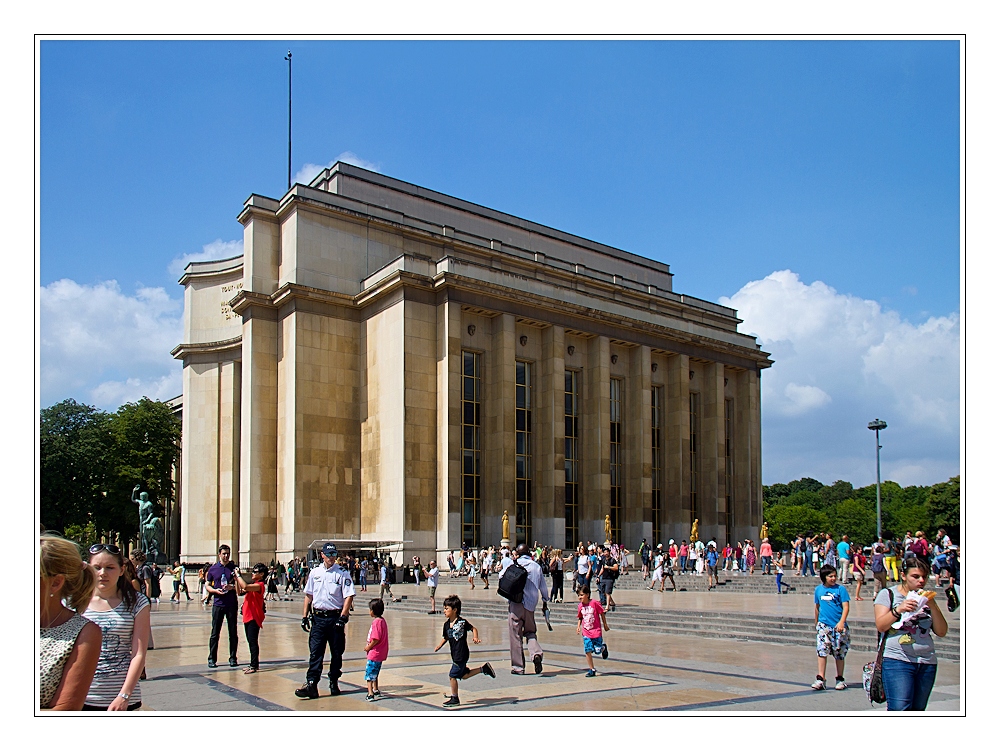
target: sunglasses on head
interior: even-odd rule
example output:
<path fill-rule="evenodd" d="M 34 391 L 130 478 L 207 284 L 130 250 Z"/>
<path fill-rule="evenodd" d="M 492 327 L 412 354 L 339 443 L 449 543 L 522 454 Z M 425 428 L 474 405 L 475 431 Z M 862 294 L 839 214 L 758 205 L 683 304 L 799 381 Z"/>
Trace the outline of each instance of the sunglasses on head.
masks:
<path fill-rule="evenodd" d="M 113 555 L 120 556 L 121 552 L 119 548 L 112 544 L 97 543 L 89 547 L 89 552 L 91 555 L 95 555 L 105 550 Z"/>

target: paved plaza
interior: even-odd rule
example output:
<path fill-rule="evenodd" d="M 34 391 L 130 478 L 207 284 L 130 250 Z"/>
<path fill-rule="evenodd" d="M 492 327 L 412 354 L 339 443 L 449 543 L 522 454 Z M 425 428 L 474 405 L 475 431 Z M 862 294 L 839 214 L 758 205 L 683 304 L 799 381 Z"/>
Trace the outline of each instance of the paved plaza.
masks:
<path fill-rule="evenodd" d="M 538 611 L 539 638 L 545 653 L 543 674 L 519 676 L 511 675 L 506 621 L 499 609 L 506 603 L 492 589 L 471 591 L 464 580 L 443 579 L 438 591 L 438 608 L 446 595 L 457 593 L 468 606 L 463 613 L 479 629 L 483 644 L 472 646 L 472 668 L 488 660 L 496 670 L 496 680 L 477 675 L 460 685 L 461 707 L 446 711 L 441 705 L 448 691 L 448 649 L 432 652 L 440 637 L 444 615 L 428 615 L 427 586 L 394 585 L 393 592 L 407 600 L 386 605 L 391 653 L 379 676 L 383 700 L 367 703 L 363 648 L 370 623 L 366 603 L 379 592 L 376 586 L 358 594 L 348 632 L 340 697 L 323 696 L 326 678 L 321 679 L 319 700 L 300 700 L 292 693 L 304 680 L 308 654 L 307 636 L 300 628 L 302 601 L 298 593 L 292 601 L 270 602 L 261 638 L 261 671 L 254 675 L 241 672 L 250 659 L 241 624 L 238 668 L 228 667 L 228 642 L 224 630 L 220 642 L 218 669 L 206 668 L 211 612 L 196 599 L 177 605 L 164 601 L 153 605 L 152 624 L 156 648 L 147 655 L 147 680 L 142 682 L 143 710 L 193 713 L 238 711 L 369 712 L 590 712 L 596 710 L 672 712 L 884 712 L 884 706 L 871 708 L 861 687 L 861 669 L 874 653 L 853 647 L 847 658 L 848 691 L 833 691 L 834 663 L 828 666 L 829 689 L 818 693 L 809 687 L 816 671 L 816 654 L 811 646 L 683 635 L 624 628 L 641 609 L 657 608 L 668 625 L 672 611 L 759 614 L 762 622 L 792 616 L 812 616 L 811 584 L 795 595 L 710 592 L 653 592 L 623 589 L 615 594 L 618 610 L 608 614 L 610 659 L 596 661 L 598 676 L 588 679 L 580 637 L 574 632 L 575 601 L 554 605 L 553 632 L 546 629 Z M 958 712 L 962 709 L 959 662 L 941 659 L 928 711 Z M 853 602 L 850 623 L 871 620 L 871 601 Z M 946 614 L 952 629 L 944 641 L 959 639 L 961 612 Z"/>

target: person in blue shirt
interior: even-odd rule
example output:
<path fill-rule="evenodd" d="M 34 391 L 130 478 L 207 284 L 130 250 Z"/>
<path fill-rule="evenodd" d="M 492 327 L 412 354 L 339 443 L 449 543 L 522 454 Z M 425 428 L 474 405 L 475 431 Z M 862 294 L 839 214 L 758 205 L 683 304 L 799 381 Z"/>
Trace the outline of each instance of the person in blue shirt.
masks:
<path fill-rule="evenodd" d="M 849 567 L 852 556 L 848 535 L 843 535 L 841 541 L 836 546 L 839 570 L 839 579 L 843 584 L 848 582 Z"/>
<path fill-rule="evenodd" d="M 706 555 L 706 562 L 708 570 L 709 580 L 709 590 L 714 589 L 718 584 L 717 566 L 719 558 L 717 550 L 717 546 L 714 539 L 708 543 Z"/>
<path fill-rule="evenodd" d="M 816 640 L 816 646 L 818 658 L 818 671 L 815 682 L 810 686 L 816 690 L 825 690 L 825 672 L 828 657 L 834 657 L 836 666 L 836 691 L 848 688 L 844 678 L 845 659 L 850 645 L 850 632 L 847 623 L 850 604 L 850 596 L 845 587 L 837 583 L 837 570 L 833 566 L 825 565 L 819 570 L 821 583 L 814 589 Z"/>

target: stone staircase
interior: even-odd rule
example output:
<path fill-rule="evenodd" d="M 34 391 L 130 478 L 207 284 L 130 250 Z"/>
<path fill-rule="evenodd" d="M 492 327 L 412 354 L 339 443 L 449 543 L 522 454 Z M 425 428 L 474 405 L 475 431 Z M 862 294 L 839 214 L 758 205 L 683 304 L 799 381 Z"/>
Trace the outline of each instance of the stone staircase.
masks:
<path fill-rule="evenodd" d="M 669 609 L 621 604 L 610 617 L 616 629 L 655 633 L 666 640 L 674 636 L 693 636 L 810 647 L 815 645 L 815 629 L 812 616 L 762 615 L 758 613 L 740 613 Z M 463 602 L 463 614 L 473 618 L 493 620 L 507 620 L 507 602 L 498 596 L 495 601 L 470 600 Z M 877 645 L 877 634 L 873 622 L 860 620 L 850 620 L 852 651 L 873 653 Z M 960 625 L 952 623 L 947 638 L 935 639 L 936 653 L 940 659 L 956 661 L 960 660 Z M 552 604 L 550 615 L 552 624 L 576 629 L 576 602 Z M 412 612 L 426 612 L 426 599 L 405 598 L 399 603 L 386 603 L 387 611 L 394 609 Z M 543 629 L 541 610 L 536 610 L 538 626 Z M 641 582 L 641 576 L 635 576 L 636 581 Z M 679 590 L 681 577 L 677 577 Z"/>

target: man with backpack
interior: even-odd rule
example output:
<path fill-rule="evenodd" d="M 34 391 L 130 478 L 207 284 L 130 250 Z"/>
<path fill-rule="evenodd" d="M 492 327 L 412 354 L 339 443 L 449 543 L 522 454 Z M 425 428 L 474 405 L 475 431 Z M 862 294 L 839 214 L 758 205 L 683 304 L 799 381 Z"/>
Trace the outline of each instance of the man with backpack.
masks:
<path fill-rule="evenodd" d="M 542 672 L 543 652 L 538 642 L 534 612 L 541 597 L 543 614 L 547 607 L 549 593 L 541 567 L 530 557 L 528 545 L 521 543 L 515 550 L 516 561 L 512 556 L 504 558 L 497 593 L 508 599 L 508 620 L 512 675 L 524 675 L 525 667 L 522 639 L 526 639 L 536 675 Z"/>

